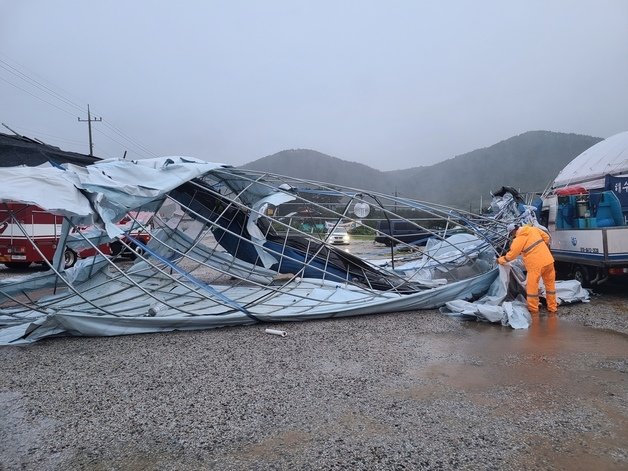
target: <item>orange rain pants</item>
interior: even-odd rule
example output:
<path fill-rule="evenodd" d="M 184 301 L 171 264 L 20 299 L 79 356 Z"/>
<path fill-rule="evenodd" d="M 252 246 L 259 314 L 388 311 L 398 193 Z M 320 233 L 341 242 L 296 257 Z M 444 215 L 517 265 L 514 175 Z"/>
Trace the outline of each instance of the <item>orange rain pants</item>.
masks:
<path fill-rule="evenodd" d="M 539 309 L 539 281 L 541 277 L 545 286 L 547 306 L 548 311 L 551 313 L 557 312 L 557 306 L 555 282 L 555 275 L 554 264 L 552 263 L 538 269 L 527 270 L 526 291 L 528 310 L 532 313 L 538 313 Z"/>

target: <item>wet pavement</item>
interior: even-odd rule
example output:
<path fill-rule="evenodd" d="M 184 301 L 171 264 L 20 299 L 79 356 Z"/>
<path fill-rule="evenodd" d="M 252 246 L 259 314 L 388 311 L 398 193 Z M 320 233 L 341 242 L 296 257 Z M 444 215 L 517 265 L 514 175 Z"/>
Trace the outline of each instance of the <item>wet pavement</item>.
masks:
<path fill-rule="evenodd" d="M 628 470 L 628 295 L 624 286 L 599 288 L 591 303 L 560 306 L 558 317 L 539 316 L 528 330 L 462 321 L 431 311 L 424 311 L 305 322 L 256 325 L 202 331 L 101 338 L 58 338 L 23 347 L 0 347 L 0 468 L 9 470 L 128 469 L 379 470 L 383 469 Z M 267 327 L 288 331 L 286 338 L 264 334 Z"/>
<path fill-rule="evenodd" d="M 247 326 L 206 331 L 102 338 L 62 338 L 43 341 L 28 347 L 0 348 L 0 447 L 3 469 L 188 469 L 336 469 L 403 469 L 624 470 L 628 464 L 628 336 L 613 331 L 589 328 L 574 319 L 540 317 L 528 331 L 462 321 L 431 311 L 317 321 Z M 608 316 L 625 316 L 625 298 L 609 297 L 596 304 L 570 306 L 567 317 L 605 311 Z M 267 326 L 289 332 L 285 338 L 263 334 Z"/>
<path fill-rule="evenodd" d="M 427 337 L 423 346 L 428 349 L 435 360 L 421 365 L 411 373 L 417 384 L 405 393 L 416 400 L 431 402 L 443 398 L 457 397 L 461 406 L 480 410 L 489 406 L 495 430 L 501 430 L 526 450 L 510 456 L 501 469 L 538 469 L 599 470 L 628 469 L 628 338 L 625 334 L 588 328 L 558 317 L 541 315 L 535 318 L 530 330 L 518 330 L 486 324 L 466 323 L 464 335 Z M 481 425 L 478 433 L 487 433 Z"/>

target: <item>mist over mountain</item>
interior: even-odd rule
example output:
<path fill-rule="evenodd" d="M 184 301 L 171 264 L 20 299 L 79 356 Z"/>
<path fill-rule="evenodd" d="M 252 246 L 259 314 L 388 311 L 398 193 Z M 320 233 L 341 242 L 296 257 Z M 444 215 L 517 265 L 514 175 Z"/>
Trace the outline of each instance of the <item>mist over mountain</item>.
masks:
<path fill-rule="evenodd" d="M 359 163 L 345 161 L 313 150 L 303 149 L 285 150 L 249 163 L 241 167 L 301 178 L 338 184 L 377 191 L 477 211 L 482 198 L 485 205 L 490 199 L 490 191 L 498 189 L 504 185 L 516 188 L 524 192 L 531 191 L 539 192 L 545 189 L 564 166 L 583 151 L 603 139 L 595 137 L 546 131 L 530 131 L 495 144 L 489 147 L 475 150 L 430 166 L 409 168 L 404 170 L 380 171 Z"/>

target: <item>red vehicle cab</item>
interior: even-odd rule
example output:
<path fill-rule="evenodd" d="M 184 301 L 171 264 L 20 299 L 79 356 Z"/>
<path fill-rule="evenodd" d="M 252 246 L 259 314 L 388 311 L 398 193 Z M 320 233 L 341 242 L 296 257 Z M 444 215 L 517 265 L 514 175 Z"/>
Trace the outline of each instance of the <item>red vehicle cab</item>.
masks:
<path fill-rule="evenodd" d="M 23 269 L 28 267 L 33 263 L 45 265 L 46 261 L 51 262 L 55 253 L 60 235 L 64 218 L 47 212 L 36 206 L 19 203 L 1 203 L 0 208 L 0 262 L 9 268 L 16 269 Z M 129 244 L 134 250 L 130 251 L 121 243 L 117 241 L 101 245 L 97 248 L 105 255 L 120 255 L 135 258 L 138 252 L 133 242 L 129 240 Z M 85 258 L 96 254 L 97 250 L 93 248 L 83 249 L 76 251 L 66 247 L 64 254 L 65 268 L 73 266 L 79 258 Z M 148 232 L 140 230 L 131 233 L 133 238 L 145 244 L 151 239 Z M 121 227 L 128 223 L 122 220 Z M 146 215 L 143 219 L 148 222 Z"/>

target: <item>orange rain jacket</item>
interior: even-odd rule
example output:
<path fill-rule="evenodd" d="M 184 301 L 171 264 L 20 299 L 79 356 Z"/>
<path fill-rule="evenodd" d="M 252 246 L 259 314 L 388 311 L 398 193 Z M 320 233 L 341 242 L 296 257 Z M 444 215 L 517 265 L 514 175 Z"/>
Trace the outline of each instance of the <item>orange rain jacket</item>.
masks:
<path fill-rule="evenodd" d="M 524 263 L 528 271 L 541 268 L 553 263 L 554 260 L 549 249 L 550 236 L 542 230 L 534 226 L 526 225 L 517 230 L 515 237 L 507 254 L 498 260 L 499 264 L 512 261 L 520 254 L 522 254 Z"/>

